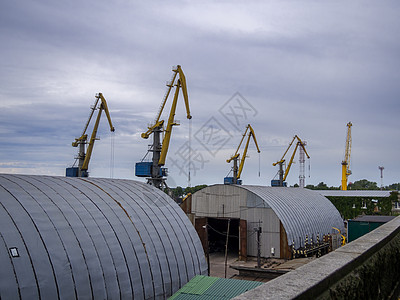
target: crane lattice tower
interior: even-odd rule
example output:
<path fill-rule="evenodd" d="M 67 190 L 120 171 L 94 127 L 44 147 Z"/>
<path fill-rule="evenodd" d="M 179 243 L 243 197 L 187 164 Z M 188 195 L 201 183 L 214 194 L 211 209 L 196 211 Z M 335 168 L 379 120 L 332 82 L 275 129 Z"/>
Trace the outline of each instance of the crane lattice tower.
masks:
<path fill-rule="evenodd" d="M 303 147 L 300 147 L 299 151 L 299 164 L 300 168 L 299 181 L 299 186 L 302 188 L 306 187 L 305 186 L 305 153 Z M 303 145 L 306 146 L 308 142 L 304 141 L 303 141 Z"/>

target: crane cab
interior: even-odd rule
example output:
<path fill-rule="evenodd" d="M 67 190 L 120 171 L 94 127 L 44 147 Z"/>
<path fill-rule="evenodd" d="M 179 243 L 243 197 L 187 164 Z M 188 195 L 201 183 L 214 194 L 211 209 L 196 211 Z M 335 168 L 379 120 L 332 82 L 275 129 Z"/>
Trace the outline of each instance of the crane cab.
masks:
<path fill-rule="evenodd" d="M 234 177 L 225 177 L 224 180 L 224 184 L 228 185 L 233 184 L 234 184 Z M 239 185 L 242 185 L 242 181 L 241 179 L 237 179 L 237 183 L 235 184 Z"/>
<path fill-rule="evenodd" d="M 283 187 L 287 187 L 287 182 L 283 181 L 283 183 L 281 184 L 279 179 L 277 180 L 271 180 L 271 187 L 277 187 L 281 186 Z"/>
<path fill-rule="evenodd" d="M 70 168 L 66 168 L 66 177 L 88 177 L 88 172 L 84 170 L 81 170 L 81 172 L 79 172 L 79 167 L 68 167 Z"/>

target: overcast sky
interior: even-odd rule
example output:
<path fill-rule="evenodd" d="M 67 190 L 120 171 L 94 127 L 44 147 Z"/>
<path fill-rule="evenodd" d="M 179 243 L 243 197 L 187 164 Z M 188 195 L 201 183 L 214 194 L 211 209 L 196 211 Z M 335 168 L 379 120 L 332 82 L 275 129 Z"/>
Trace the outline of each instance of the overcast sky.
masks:
<path fill-rule="evenodd" d="M 295 134 L 306 141 L 310 160 L 306 164 L 306 184 L 326 183 L 330 186 L 340 186 L 341 162 L 344 156 L 347 122 L 352 121 L 351 181 L 366 179 L 380 183 L 379 166 L 384 166 L 384 185 L 400 182 L 399 138 L 400 86 L 400 1 L 202 1 L 195 4 L 191 1 L 97 1 L 3 0 L 0 5 L 0 173 L 65 175 L 65 168 L 73 164 L 78 150 L 70 145 L 81 134 L 97 92 L 102 92 L 108 103 L 115 131 L 111 136 L 106 117 L 102 119 L 89 168 L 90 176 L 122 178 L 144 180 L 134 176 L 134 165 L 143 158 L 151 141 L 142 139 L 140 135 L 154 119 L 166 89 L 165 83 L 171 78 L 173 65 L 181 65 L 187 80 L 192 121 L 186 119 L 183 98 L 179 98 L 176 117 L 182 125 L 174 127 L 166 164 L 169 169 L 169 186 L 188 186 L 188 141 L 192 148 L 190 185 L 222 183 L 231 166 L 225 161 L 234 153 L 248 122 L 254 128 L 261 151 L 259 156 L 252 141 L 242 175 L 243 184 L 269 185 L 278 170 L 271 164 L 280 159 Z M 287 181 L 290 186 L 299 182 L 299 158 L 297 154 Z M 167 119 L 172 98 L 168 102 L 163 119 Z"/>

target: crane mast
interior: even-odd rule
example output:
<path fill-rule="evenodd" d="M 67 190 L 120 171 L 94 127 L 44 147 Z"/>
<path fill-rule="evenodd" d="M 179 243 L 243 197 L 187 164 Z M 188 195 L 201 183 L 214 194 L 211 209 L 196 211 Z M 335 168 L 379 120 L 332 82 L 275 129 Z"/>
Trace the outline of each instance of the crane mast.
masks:
<path fill-rule="evenodd" d="M 147 183 L 161 189 L 166 186 L 165 179 L 167 175 L 167 169 L 163 167 L 165 164 L 171 138 L 173 126 L 180 125 L 174 118 L 176 110 L 179 92 L 182 91 L 186 109 L 187 119 L 191 119 L 192 117 L 190 113 L 187 88 L 186 79 L 180 65 L 173 69 L 173 75 L 170 82 L 167 85 L 167 91 L 161 103 L 160 107 L 153 125 L 149 126 L 147 131 L 141 134 L 141 138 L 148 139 L 152 133 L 153 135 L 153 143 L 148 151 L 153 153 L 152 162 L 143 162 L 144 158 L 135 165 L 135 175 L 139 177 L 147 177 Z M 171 92 L 175 86 L 175 91 L 166 127 L 164 130 L 164 120 L 161 120 L 161 116 L 166 104 L 168 98 Z M 165 133 L 163 140 L 161 140 L 161 133 Z"/>
<path fill-rule="evenodd" d="M 259 154 L 260 152 L 254 131 L 250 124 L 248 124 L 237 149 L 234 155 L 232 155 L 228 160 L 227 158 L 227 163 L 230 163 L 233 159 L 233 177 L 225 177 L 224 180 L 224 184 L 241 184 L 242 181 L 240 179 L 241 174 L 243 170 L 245 160 L 247 156 L 247 154 L 249 143 L 252 136 L 256 147 Z M 242 159 L 240 159 L 240 156 L 239 150 L 245 137 L 248 131 L 248 136 L 245 147 L 243 153 Z M 238 162 L 240 160 L 240 164 L 238 167 Z"/>
<path fill-rule="evenodd" d="M 100 122 L 102 111 L 104 111 L 108 120 L 111 132 L 115 132 L 115 128 L 113 126 L 109 112 L 107 103 L 102 93 L 98 93 L 95 97 L 96 98 L 95 103 L 91 108 L 91 112 L 80 137 L 75 139 L 75 140 L 72 144 L 73 147 L 79 147 L 77 159 L 78 159 L 78 167 L 72 167 L 66 169 L 66 177 L 89 177 L 88 170 L 89 164 L 93 150 L 94 146 L 95 140 L 98 140 L 97 135 L 98 127 Z M 87 142 L 88 135 L 86 133 L 87 130 L 94 113 L 98 108 L 98 112 L 91 136 L 88 144 Z M 88 146 L 86 151 L 85 147 L 87 143 Z"/>
<path fill-rule="evenodd" d="M 344 158 L 341 164 L 342 166 L 341 190 L 347 190 L 347 186 L 348 176 L 352 174 L 351 170 L 350 169 L 350 158 L 352 141 L 351 132 L 352 123 L 348 122 L 346 126 L 347 126 L 347 132 L 345 150 Z"/>
<path fill-rule="evenodd" d="M 274 163 L 273 162 L 273 166 L 279 165 L 279 169 L 278 173 L 279 175 L 279 179 L 277 180 L 271 180 L 271 186 L 278 186 L 280 187 L 287 186 L 286 182 L 285 182 L 288 175 L 294 159 L 297 150 L 299 146 L 303 149 L 304 152 L 308 159 L 310 158 L 310 157 L 307 152 L 305 147 L 305 143 L 296 135 L 295 135 L 283 155 L 281 159 Z M 286 161 L 285 157 L 291 147 L 293 143 L 297 138 L 297 140 L 296 145 L 290 159 L 285 171 L 283 170 L 283 166 Z"/>

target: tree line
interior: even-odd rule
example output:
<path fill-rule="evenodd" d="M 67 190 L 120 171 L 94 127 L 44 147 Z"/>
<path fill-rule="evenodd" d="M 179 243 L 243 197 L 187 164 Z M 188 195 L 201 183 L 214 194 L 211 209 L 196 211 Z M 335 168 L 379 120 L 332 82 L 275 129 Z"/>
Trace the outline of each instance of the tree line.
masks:
<path fill-rule="evenodd" d="M 349 183 L 347 189 L 350 190 L 381 190 L 381 187 L 378 186 L 376 182 L 368 181 L 367 179 L 363 179 L 353 182 L 354 183 Z M 317 185 L 307 185 L 306 188 L 314 190 L 340 190 L 340 186 L 338 187 L 333 186 L 329 187 L 323 182 L 321 182 Z M 400 183 L 394 183 L 387 186 L 382 187 L 382 190 L 385 190 L 398 191 L 400 187 Z M 295 184 L 294 187 L 298 186 L 299 185 Z"/>

